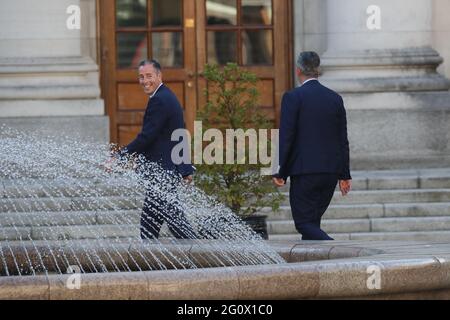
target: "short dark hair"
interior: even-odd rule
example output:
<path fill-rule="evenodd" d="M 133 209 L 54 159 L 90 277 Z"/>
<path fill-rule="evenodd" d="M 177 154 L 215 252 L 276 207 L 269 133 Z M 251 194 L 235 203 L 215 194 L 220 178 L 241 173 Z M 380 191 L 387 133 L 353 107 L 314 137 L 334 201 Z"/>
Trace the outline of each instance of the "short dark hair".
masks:
<path fill-rule="evenodd" d="M 146 65 L 151 65 L 159 72 L 161 72 L 161 67 L 160 63 L 156 60 L 152 59 L 146 59 L 144 60 L 143 60 L 139 63 L 138 68 L 139 68 Z"/>
<path fill-rule="evenodd" d="M 300 53 L 297 60 L 297 67 L 301 70 L 304 75 L 309 76 L 316 76 L 316 78 L 319 74 L 320 58 L 318 54 L 316 52 L 312 51 L 306 51 Z"/>

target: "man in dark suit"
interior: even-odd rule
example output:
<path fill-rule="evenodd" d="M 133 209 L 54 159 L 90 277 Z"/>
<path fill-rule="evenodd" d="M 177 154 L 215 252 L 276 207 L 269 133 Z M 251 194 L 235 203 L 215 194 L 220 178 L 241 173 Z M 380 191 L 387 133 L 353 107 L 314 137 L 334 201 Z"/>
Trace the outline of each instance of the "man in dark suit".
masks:
<path fill-rule="evenodd" d="M 320 84 L 318 80 L 320 61 L 318 54 L 314 52 L 303 52 L 298 56 L 296 71 L 299 80 L 302 85 L 284 94 L 281 109 L 279 155 L 280 166 L 278 172 L 272 179 L 277 186 L 283 186 L 290 176 L 290 199 L 291 209 L 296 228 L 304 240 L 333 240 L 328 234 L 321 229 L 321 219 L 329 205 L 338 181 L 342 195 L 346 195 L 351 190 L 351 178 L 349 166 L 349 145 L 347 135 L 347 128 L 346 113 L 342 98 L 339 94 Z"/>
<path fill-rule="evenodd" d="M 188 183 L 192 183 L 193 166 L 189 163 L 175 164 L 171 157 L 173 148 L 180 141 L 172 141 L 172 133 L 176 130 L 185 128 L 182 108 L 175 95 L 162 81 L 161 65 L 156 60 L 144 60 L 139 65 L 139 83 L 149 98 L 143 121 L 142 130 L 132 142 L 120 151 L 121 154 L 142 154 L 148 162 L 158 164 L 162 170 L 159 175 L 152 172 L 145 166 L 141 172 L 151 185 L 148 189 L 141 217 L 141 239 L 157 239 L 162 225 L 166 221 L 170 230 L 176 238 L 187 239 L 196 238 L 196 234 L 183 213 L 176 204 L 177 200 L 177 185 L 183 181 Z"/>

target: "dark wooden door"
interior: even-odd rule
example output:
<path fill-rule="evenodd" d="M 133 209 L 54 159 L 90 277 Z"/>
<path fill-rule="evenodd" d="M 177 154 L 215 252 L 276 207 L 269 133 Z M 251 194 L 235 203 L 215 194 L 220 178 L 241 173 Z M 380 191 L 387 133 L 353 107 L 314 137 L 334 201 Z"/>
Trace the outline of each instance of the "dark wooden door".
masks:
<path fill-rule="evenodd" d="M 203 90 L 206 84 L 200 75 L 206 63 L 218 63 L 235 62 L 257 74 L 261 80 L 259 86 L 261 96 L 259 104 L 276 124 L 278 120 L 281 96 L 291 85 L 291 81 L 290 0 L 99 0 L 100 38 L 101 46 L 102 93 L 110 120 L 110 131 L 111 141 L 123 145 L 132 140 L 140 130 L 147 99 L 137 82 L 137 65 L 143 58 L 155 58 L 163 65 L 163 81 L 174 91 L 184 108 L 187 128 L 192 131 L 197 108 L 204 103 Z"/>

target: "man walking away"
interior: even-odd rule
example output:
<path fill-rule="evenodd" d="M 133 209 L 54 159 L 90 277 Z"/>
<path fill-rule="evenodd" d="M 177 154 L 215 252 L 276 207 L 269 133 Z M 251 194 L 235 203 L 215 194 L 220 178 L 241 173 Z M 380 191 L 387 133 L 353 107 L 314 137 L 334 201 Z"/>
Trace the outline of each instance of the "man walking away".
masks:
<path fill-rule="evenodd" d="M 329 205 L 338 181 L 342 195 L 347 195 L 351 188 L 351 178 L 349 166 L 349 145 L 347 136 L 346 113 L 342 99 L 340 95 L 319 83 L 318 79 L 320 62 L 318 54 L 314 52 L 303 52 L 298 56 L 296 71 L 301 86 L 285 93 L 282 100 L 280 127 L 280 143 L 279 152 L 280 166 L 278 172 L 273 178 L 274 183 L 278 186 L 284 185 L 290 176 L 290 205 L 296 229 L 302 236 L 302 240 L 333 240 L 326 232 L 321 229 L 321 219 Z"/>

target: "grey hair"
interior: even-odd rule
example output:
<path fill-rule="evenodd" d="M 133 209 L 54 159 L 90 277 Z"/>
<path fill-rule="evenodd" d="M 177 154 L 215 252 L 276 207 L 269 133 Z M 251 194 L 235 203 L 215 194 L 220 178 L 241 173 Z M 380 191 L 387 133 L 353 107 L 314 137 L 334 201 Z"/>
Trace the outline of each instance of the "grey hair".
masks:
<path fill-rule="evenodd" d="M 320 59 L 319 55 L 315 52 L 311 51 L 304 51 L 306 52 L 301 52 L 298 57 L 296 65 L 302 72 L 305 76 L 313 76 L 318 77 L 319 73 Z"/>
<path fill-rule="evenodd" d="M 139 63 L 138 68 L 139 68 L 146 65 L 151 65 L 155 68 L 157 72 L 161 72 L 161 67 L 160 63 L 156 60 L 152 59 L 147 59 L 143 60 Z"/>

